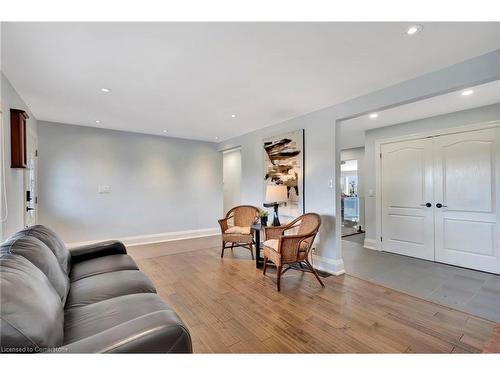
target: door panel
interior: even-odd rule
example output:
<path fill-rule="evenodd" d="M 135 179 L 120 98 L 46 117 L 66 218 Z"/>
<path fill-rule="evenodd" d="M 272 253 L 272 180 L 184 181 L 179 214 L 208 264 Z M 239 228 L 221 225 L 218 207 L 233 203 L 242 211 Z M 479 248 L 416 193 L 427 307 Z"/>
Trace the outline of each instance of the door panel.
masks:
<path fill-rule="evenodd" d="M 435 204 L 443 204 L 442 208 L 435 207 L 435 257 L 436 261 L 497 273 L 500 271 L 499 250 L 498 196 L 498 183 L 499 153 L 498 128 L 442 136 L 434 138 L 434 152 Z"/>
<path fill-rule="evenodd" d="M 434 260 L 434 237 L 433 208 L 426 207 L 425 204 L 433 201 L 432 196 L 433 192 L 432 159 L 432 139 L 426 139 L 415 140 L 381 145 L 382 160 L 381 165 L 382 211 L 382 249 L 387 251 L 430 260 Z"/>

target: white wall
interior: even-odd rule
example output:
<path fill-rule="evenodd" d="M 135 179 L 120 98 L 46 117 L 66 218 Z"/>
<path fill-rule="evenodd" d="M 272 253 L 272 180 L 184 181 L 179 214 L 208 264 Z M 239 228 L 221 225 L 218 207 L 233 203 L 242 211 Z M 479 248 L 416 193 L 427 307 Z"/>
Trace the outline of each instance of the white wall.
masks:
<path fill-rule="evenodd" d="M 24 212 L 25 208 L 24 181 L 25 169 L 14 169 L 10 168 L 11 159 L 10 134 L 10 108 L 25 110 L 29 116 L 27 123 L 27 131 L 32 131 L 35 135 L 37 132 L 37 121 L 25 103 L 4 75 L 0 72 L 1 100 L 0 100 L 2 111 L 3 133 L 1 137 L 0 147 L 4 148 L 5 161 L 2 173 L 5 173 L 7 201 L 7 207 L 2 207 L 3 212 L 0 216 L 4 216 L 6 209 L 8 213 L 7 220 L 1 224 L 1 235 L 3 239 L 11 235 L 24 227 Z"/>
<path fill-rule="evenodd" d="M 241 202 L 241 151 L 238 149 L 229 151 L 223 153 L 223 191 L 224 201 L 223 205 L 225 214 L 233 207 L 239 205 Z"/>
<path fill-rule="evenodd" d="M 362 147 L 347 149 L 341 151 L 341 161 L 353 160 L 357 160 L 358 164 L 357 163 L 358 168 L 357 172 L 358 182 L 358 186 L 357 186 L 359 201 L 360 224 L 363 230 L 365 226 L 365 169 L 364 171 L 365 165 L 364 161 L 365 155 L 365 149 L 366 148 Z"/>
<path fill-rule="evenodd" d="M 59 233 L 66 242 L 79 242 L 184 231 L 211 229 L 218 227 L 217 220 L 222 216 L 222 155 L 217 151 L 215 143 L 193 141 L 71 125 L 44 122 L 39 121 L 39 181 L 40 223 L 49 226 Z M 110 185 L 110 193 L 98 194 L 98 185 Z"/>
<path fill-rule="evenodd" d="M 433 117 L 371 130 L 367 131 L 365 135 L 365 199 L 366 241 L 371 244 L 375 243 L 376 231 L 376 164 L 379 160 L 376 154 L 375 145 L 376 141 L 386 139 L 434 131 L 442 129 L 448 129 L 461 126 L 472 125 L 482 122 L 500 119 L 500 104 L 496 104 L 487 106 Z"/>
<path fill-rule="evenodd" d="M 242 203 L 261 206 L 263 194 L 262 173 L 263 158 L 262 143 L 263 138 L 299 129 L 305 129 L 305 210 L 319 213 L 322 217 L 322 224 L 315 256 L 315 266 L 337 275 L 344 272 L 341 250 L 340 230 L 340 222 L 335 219 L 340 216 L 340 196 L 336 194 L 340 178 L 340 156 L 341 142 L 338 122 L 374 111 L 479 84 L 500 79 L 500 72 L 498 68 L 500 61 L 500 49 L 491 53 L 471 59 L 455 65 L 333 106 L 228 140 L 219 145 L 220 151 L 240 146 L 242 154 Z"/>

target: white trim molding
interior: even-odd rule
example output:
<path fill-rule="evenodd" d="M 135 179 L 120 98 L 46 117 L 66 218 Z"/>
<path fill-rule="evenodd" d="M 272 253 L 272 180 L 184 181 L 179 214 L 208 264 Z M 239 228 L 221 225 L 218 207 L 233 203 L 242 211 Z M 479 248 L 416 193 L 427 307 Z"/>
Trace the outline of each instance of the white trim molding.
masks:
<path fill-rule="evenodd" d="M 143 245 L 171 241 L 204 237 L 212 236 L 220 234 L 220 228 L 208 228 L 204 229 L 190 230 L 184 231 L 170 232 L 124 237 L 120 237 L 109 239 L 104 239 L 80 242 L 66 243 L 69 248 L 91 244 L 93 243 L 111 240 L 119 240 L 128 246 L 137 245 Z"/>
<path fill-rule="evenodd" d="M 364 248 L 374 250 L 379 250 L 377 247 L 377 241 L 374 239 L 365 238 L 363 245 Z"/>
<path fill-rule="evenodd" d="M 333 275 L 337 276 L 341 275 L 345 273 L 344 263 L 342 259 L 333 259 L 319 256 L 312 254 L 313 261 L 313 265 L 315 269 L 329 273 Z"/>

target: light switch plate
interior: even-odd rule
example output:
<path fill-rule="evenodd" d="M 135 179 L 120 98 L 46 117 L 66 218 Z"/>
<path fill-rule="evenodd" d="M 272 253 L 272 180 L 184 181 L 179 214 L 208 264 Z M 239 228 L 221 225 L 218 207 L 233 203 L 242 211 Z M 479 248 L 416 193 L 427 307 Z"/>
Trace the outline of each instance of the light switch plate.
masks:
<path fill-rule="evenodd" d="M 103 193 L 110 193 L 110 186 L 108 185 L 98 185 L 98 193 L 102 194 Z"/>

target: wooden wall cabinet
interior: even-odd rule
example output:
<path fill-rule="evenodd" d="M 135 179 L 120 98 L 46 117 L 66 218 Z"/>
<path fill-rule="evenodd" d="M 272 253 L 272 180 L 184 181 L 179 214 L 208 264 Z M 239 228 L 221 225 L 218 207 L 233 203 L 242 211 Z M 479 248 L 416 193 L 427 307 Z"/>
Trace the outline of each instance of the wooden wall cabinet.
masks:
<path fill-rule="evenodd" d="M 25 111 L 16 109 L 10 109 L 11 129 L 11 168 L 27 168 L 27 157 L 26 134 L 26 121 L 29 117 Z"/>

